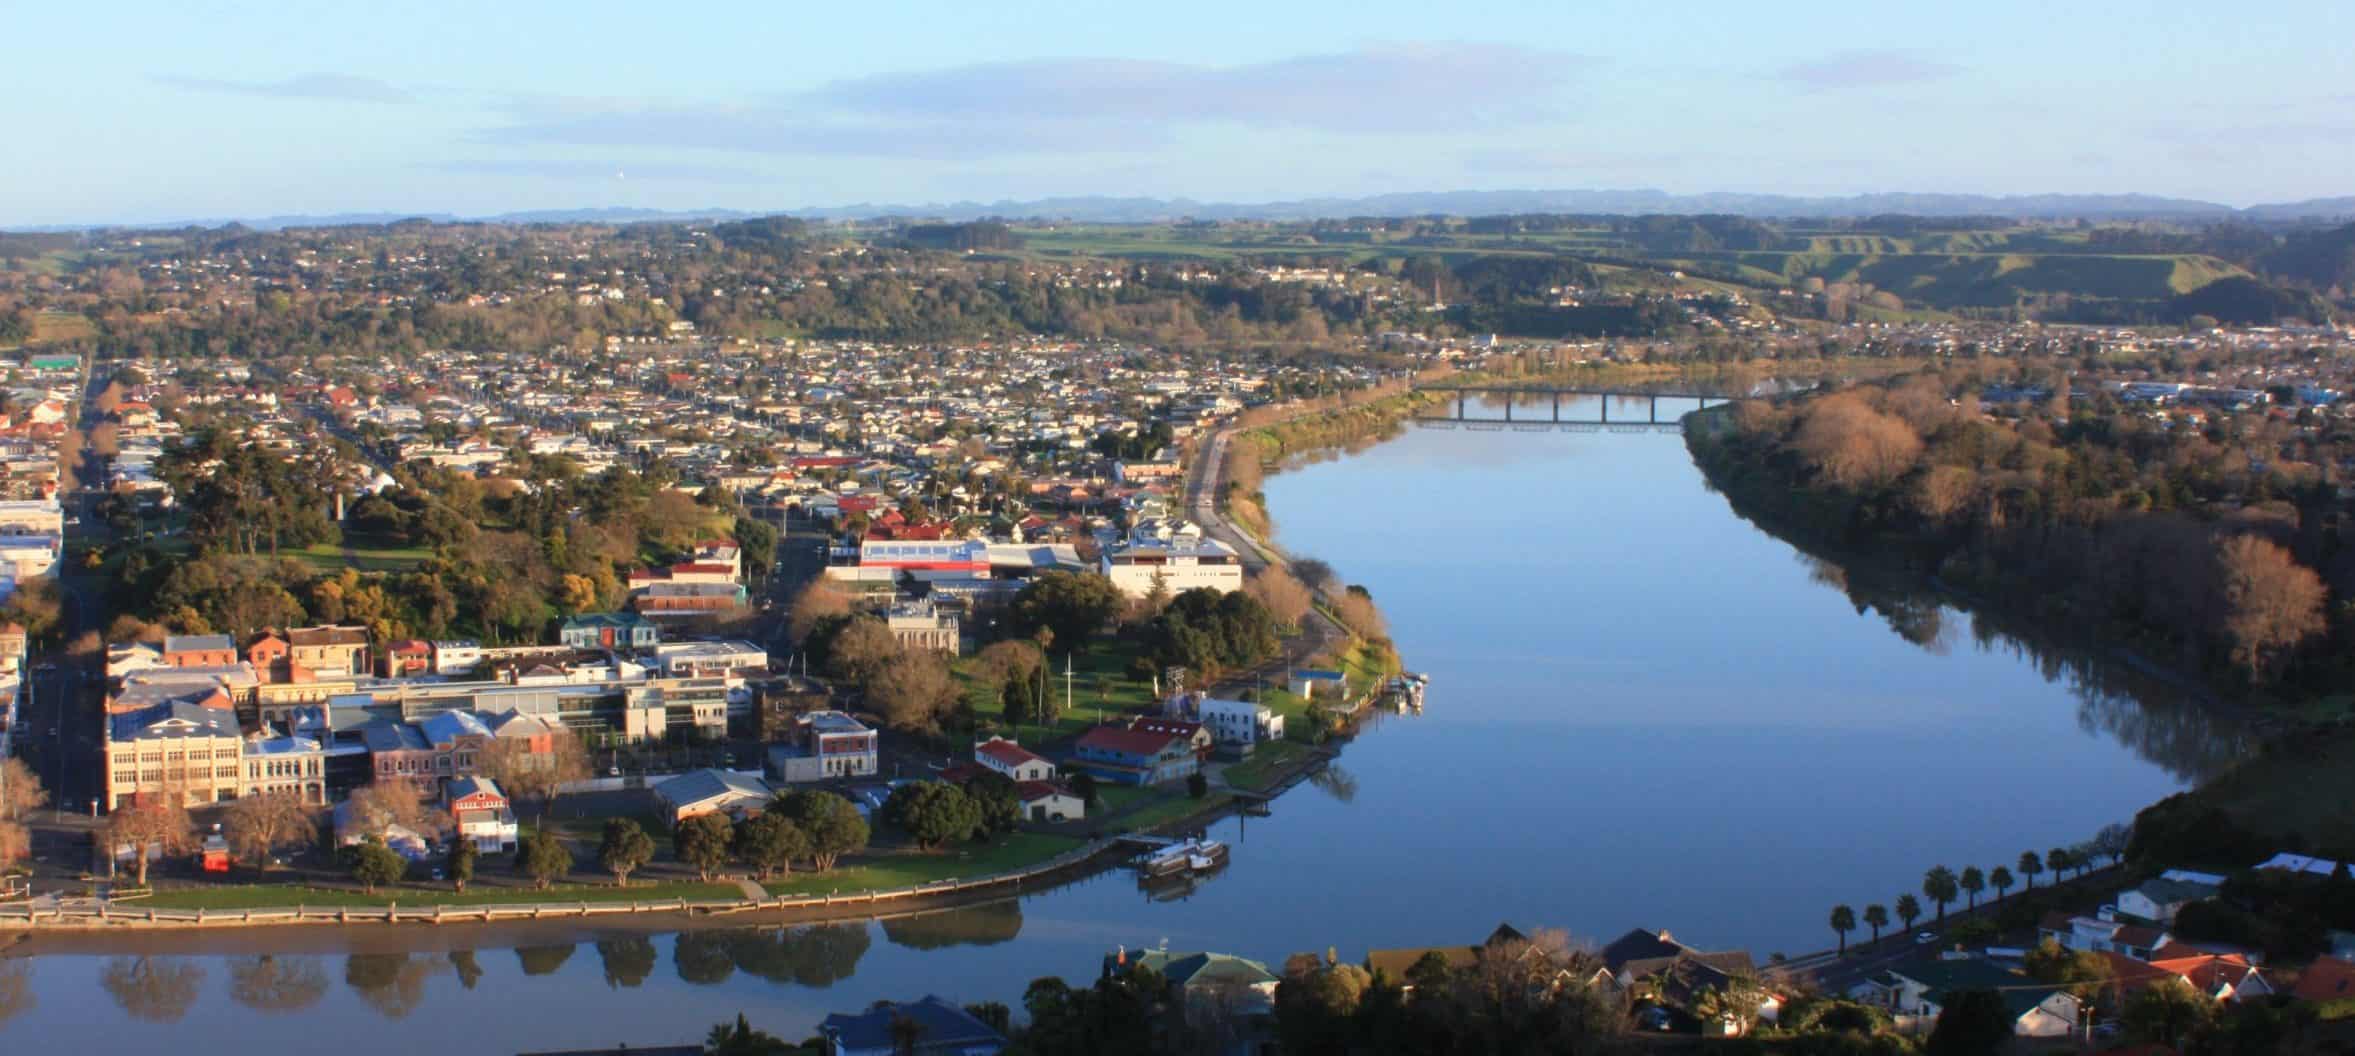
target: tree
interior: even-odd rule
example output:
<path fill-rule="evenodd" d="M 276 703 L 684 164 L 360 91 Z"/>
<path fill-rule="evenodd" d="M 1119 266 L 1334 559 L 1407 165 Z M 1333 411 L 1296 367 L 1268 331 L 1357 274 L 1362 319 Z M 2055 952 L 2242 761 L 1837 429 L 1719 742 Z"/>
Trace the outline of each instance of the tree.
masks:
<path fill-rule="evenodd" d="M 2043 982 L 2068 986 L 2071 993 L 2082 1001 L 2091 1002 L 2113 976 L 2107 960 L 2100 953 L 2067 949 L 2048 937 L 2031 950 L 2024 959 L 2024 966 L 2029 975 Z"/>
<path fill-rule="evenodd" d="M 1083 770 L 1072 775 L 1069 782 L 1073 794 L 1082 800 L 1084 804 L 1091 807 L 1096 804 L 1098 792 L 1096 780 L 1092 773 Z"/>
<path fill-rule="evenodd" d="M 1936 905 L 1938 924 L 1943 925 L 1945 907 L 1958 895 L 1958 882 L 1953 872 L 1947 867 L 1941 865 L 1932 868 L 1925 873 L 1921 892 Z"/>
<path fill-rule="evenodd" d="M 629 873 L 651 860 L 655 852 L 654 842 L 635 819 L 617 817 L 608 819 L 604 827 L 598 857 L 600 865 L 614 875 L 617 886 L 626 886 Z"/>
<path fill-rule="evenodd" d="M 267 868 L 271 857 L 282 849 L 309 846 L 317 837 L 317 823 L 311 808 L 295 792 L 279 791 L 238 798 L 228 808 L 224 822 L 224 836 L 237 857 L 259 868 Z"/>
<path fill-rule="evenodd" d="M 1313 597 L 1308 586 L 1282 565 L 1271 563 L 1250 579 L 1246 588 L 1267 610 L 1278 623 L 1290 628 L 1297 628 L 1312 608 Z"/>
<path fill-rule="evenodd" d="M 591 775 L 588 754 L 578 735 L 569 729 L 552 723 L 544 734 L 497 736 L 477 756 L 477 774 L 498 784 L 509 796 L 538 802 L 537 816 L 543 821 L 564 786 L 585 780 Z M 535 751 L 534 739 L 545 737 Z"/>
<path fill-rule="evenodd" d="M 344 857 L 350 876 L 372 895 L 378 887 L 398 882 L 406 875 L 408 864 L 407 860 L 389 848 L 380 836 L 371 833 L 361 843 L 345 848 Z"/>
<path fill-rule="evenodd" d="M 822 622 L 847 617 L 851 611 L 851 598 L 824 576 L 819 576 L 801 589 L 791 600 L 787 628 L 791 640 L 798 645 L 807 641 L 813 632 Z"/>
<path fill-rule="evenodd" d="M 708 1034 L 704 1047 L 705 1056 L 785 1056 L 798 1050 L 778 1037 L 750 1028 L 744 1016 L 740 1013 L 733 1024 L 724 1023 L 714 1026 Z"/>
<path fill-rule="evenodd" d="M 1993 868 L 1988 875 L 1989 884 L 1996 891 L 1999 901 L 2014 883 L 2014 876 L 2007 867 L 1999 866 Z"/>
<path fill-rule="evenodd" d="M 2018 873 L 2025 878 L 2027 890 L 2033 890 L 2036 876 L 2044 870 L 2045 866 L 2040 856 L 2034 850 L 2021 853 L 2017 861 Z"/>
<path fill-rule="evenodd" d="M 976 836 L 1012 832 L 1022 819 L 1022 804 L 1018 786 L 1010 777 L 993 771 L 986 771 L 976 776 L 964 786 L 965 795 L 974 803 L 977 814 Z"/>
<path fill-rule="evenodd" d="M 1187 792 L 1190 797 L 1197 800 L 1205 798 L 1208 793 L 1208 780 L 1201 772 L 1197 771 L 1187 776 Z"/>
<path fill-rule="evenodd" d="M 735 840 L 738 854 L 766 881 L 779 872 L 789 872 L 793 861 L 810 853 L 810 843 L 803 831 L 781 811 L 771 810 L 749 818 L 738 825 Z"/>
<path fill-rule="evenodd" d="M 574 864 L 572 853 L 562 840 L 552 832 L 542 829 L 525 838 L 518 849 L 518 866 L 533 878 L 537 887 L 544 890 L 550 886 L 552 880 L 569 872 Z"/>
<path fill-rule="evenodd" d="M 939 720 L 953 710 L 961 698 L 960 688 L 943 658 L 933 651 L 902 652 L 887 662 L 867 681 L 868 697 L 871 705 L 895 728 L 914 731 L 938 730 Z"/>
<path fill-rule="evenodd" d="M 2013 1035 L 2013 1016 L 2007 1009 L 2000 994 L 1994 990 L 1976 989 L 1949 994 L 1923 1052 L 1928 1056 L 1993 1056 L 2010 1043 Z"/>
<path fill-rule="evenodd" d="M 130 848 L 133 857 L 135 883 L 143 888 L 147 884 L 150 849 L 165 855 L 184 853 L 193 845 L 194 827 L 185 810 L 167 798 L 142 796 L 130 806 L 119 808 L 110 816 L 106 829 L 109 843 L 116 848 Z"/>
<path fill-rule="evenodd" d="M 708 882 L 713 871 L 725 866 L 734 854 L 733 843 L 734 832 L 726 815 L 713 812 L 693 816 L 678 822 L 674 831 L 674 848 L 678 860 L 695 868 L 701 881 Z"/>
<path fill-rule="evenodd" d="M 841 855 L 864 849 L 870 837 L 869 827 L 854 807 L 840 796 L 825 791 L 801 790 L 782 797 L 776 806 L 807 836 L 812 864 L 820 872 L 831 870 Z"/>
<path fill-rule="evenodd" d="M 907 652 L 882 619 L 866 616 L 852 618 L 824 642 L 825 667 L 837 676 L 857 685 L 865 685 L 894 660 Z"/>
<path fill-rule="evenodd" d="M 1870 904 L 1865 909 L 1861 918 L 1863 923 L 1872 930 L 1872 942 L 1877 944 L 1880 939 L 1882 930 L 1890 921 L 1887 908 L 1879 904 Z"/>
<path fill-rule="evenodd" d="M 363 831 L 379 833 L 392 826 L 398 826 L 423 835 L 438 833 L 440 812 L 426 805 L 416 783 L 403 778 L 379 778 L 351 794 L 347 811 Z"/>
<path fill-rule="evenodd" d="M 32 768 L 20 759 L 12 755 L 0 758 L 0 820 L 19 821 L 48 802 L 48 795 Z"/>
<path fill-rule="evenodd" d="M 1041 628 L 1051 631 L 1054 641 L 1066 649 L 1078 649 L 1120 612 L 1123 594 L 1108 578 L 1098 573 L 1055 571 L 1036 577 L 1014 596 L 1007 619 L 1018 635 L 1029 636 Z"/>
<path fill-rule="evenodd" d="M 2284 548 L 2251 533 L 2226 538 L 2218 547 L 2217 558 L 2222 580 L 2223 628 L 2232 645 L 2234 661 L 2246 668 L 2253 681 L 2270 681 L 2290 652 L 2324 629 L 2325 588 L 2315 572 L 2301 565 Z"/>
<path fill-rule="evenodd" d="M 1978 867 L 1972 866 L 1962 870 L 1958 880 L 1958 886 L 1967 896 L 1969 909 L 1975 910 L 1977 895 L 1985 889 L 1986 884 L 1984 875 Z"/>
<path fill-rule="evenodd" d="M 883 815 L 888 822 L 905 832 L 923 849 L 932 849 L 950 840 L 966 838 L 981 826 L 979 807 L 956 786 L 940 781 L 924 781 L 902 786 L 891 793 L 884 806 Z"/>
<path fill-rule="evenodd" d="M 0 821 L 0 873 L 4 873 L 31 855 L 31 840 L 30 829 L 19 821 Z"/>
<path fill-rule="evenodd" d="M 2131 833 L 2129 826 L 2118 823 L 2111 823 L 2100 829 L 2089 843 L 2089 849 L 2100 856 L 2108 858 L 2113 866 L 2122 860 L 2130 843 Z"/>
<path fill-rule="evenodd" d="M 2068 848 L 2055 847 L 2045 853 L 2045 863 L 2054 875 L 2054 883 L 2061 883 L 2065 878 L 2065 873 L 2074 866 L 2074 856 Z"/>
<path fill-rule="evenodd" d="M 1911 893 L 1901 893 L 1894 901 L 1895 912 L 1907 930 L 1911 930 L 1921 913 L 1921 907 L 1918 900 Z"/>
<path fill-rule="evenodd" d="M 452 841 L 445 855 L 444 869 L 456 892 L 463 893 L 467 885 L 473 879 L 479 854 L 472 840 L 467 838 L 459 838 Z"/>
<path fill-rule="evenodd" d="M 2210 1022 L 2214 1015 L 2214 1005 L 2207 996 L 2195 990 L 2183 979 L 2171 977 L 2140 989 L 2128 996 L 2121 1011 L 2121 1023 L 2129 1039 L 2139 1043 L 2179 1048 L 2185 1040 Z"/>
<path fill-rule="evenodd" d="M 1921 452 L 1921 438 L 1904 420 L 1878 412 L 1853 392 L 1842 392 L 1817 399 L 1804 408 L 1792 444 L 1817 472 L 1837 486 L 1855 488 L 1884 483 L 1909 470 Z"/>
<path fill-rule="evenodd" d="M 1846 934 L 1856 928 L 1857 922 L 1855 911 L 1847 904 L 1839 904 L 1832 909 L 1829 916 L 1829 925 L 1838 937 L 1838 954 L 1844 956 Z"/>

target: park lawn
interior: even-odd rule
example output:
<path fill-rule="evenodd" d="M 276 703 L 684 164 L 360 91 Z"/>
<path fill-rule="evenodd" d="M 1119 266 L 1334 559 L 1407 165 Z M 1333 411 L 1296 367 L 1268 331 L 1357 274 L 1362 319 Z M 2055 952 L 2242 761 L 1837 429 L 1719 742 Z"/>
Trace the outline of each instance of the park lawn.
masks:
<path fill-rule="evenodd" d="M 322 572 L 337 572 L 347 567 L 363 572 L 400 572 L 413 570 L 431 556 L 431 551 L 423 547 L 392 547 L 352 545 L 348 561 L 344 547 L 334 544 L 318 544 L 292 553 L 293 557 Z"/>
<path fill-rule="evenodd" d="M 1295 742 L 1284 740 L 1264 743 L 1256 748 L 1249 759 L 1227 766 L 1222 773 L 1228 785 L 1250 791 L 1263 791 L 1275 782 L 1278 776 L 1308 754 L 1308 749 Z"/>
<path fill-rule="evenodd" d="M 1097 724 L 1099 717 L 1116 719 L 1153 709 L 1152 683 L 1130 679 L 1128 669 L 1141 648 L 1135 643 L 1109 639 L 1095 641 L 1070 659 L 1069 706 L 1048 729 L 1031 726 L 1011 728 L 1004 723 L 1002 702 L 992 687 L 977 677 L 973 657 L 960 658 L 951 668 L 978 718 L 1019 739 L 1035 735 L 1041 742 L 1075 738 Z M 1061 657 L 1053 657 L 1047 690 L 1060 706 L 1067 694 Z"/>
<path fill-rule="evenodd" d="M 1157 796 L 1151 789 L 1134 786 L 1099 782 L 1096 787 L 1096 802 L 1090 809 L 1097 815 L 1108 816 L 1149 801 Z"/>
<path fill-rule="evenodd" d="M 34 333 L 29 344 L 40 344 L 87 339 L 96 336 L 96 327 L 87 316 L 77 312 L 68 312 L 43 310 L 35 314 Z"/>
<path fill-rule="evenodd" d="M 608 885 L 558 884 L 545 891 L 524 887 L 488 887 L 477 885 L 462 894 L 441 885 L 434 888 L 385 888 L 372 895 L 362 891 L 322 889 L 294 885 L 248 884 L 165 891 L 132 904 L 161 909 L 244 910 L 301 906 L 326 907 L 436 906 L 503 905 L 507 904 L 690 900 L 695 901 L 742 900 L 742 890 L 734 884 L 669 883 L 635 883 L 625 889 Z"/>
<path fill-rule="evenodd" d="M 1176 821 L 1199 812 L 1222 806 L 1233 798 L 1228 792 L 1214 791 L 1199 800 L 1183 795 L 1146 807 L 1118 820 L 1118 826 L 1125 831 L 1139 831 Z"/>
<path fill-rule="evenodd" d="M 1044 861 L 1082 845 L 1078 838 L 1038 833 L 1016 833 L 988 846 L 956 846 L 934 853 L 913 852 L 881 856 L 826 872 L 797 872 L 762 885 L 770 895 L 783 897 L 900 889 L 943 880 L 996 874 Z"/>

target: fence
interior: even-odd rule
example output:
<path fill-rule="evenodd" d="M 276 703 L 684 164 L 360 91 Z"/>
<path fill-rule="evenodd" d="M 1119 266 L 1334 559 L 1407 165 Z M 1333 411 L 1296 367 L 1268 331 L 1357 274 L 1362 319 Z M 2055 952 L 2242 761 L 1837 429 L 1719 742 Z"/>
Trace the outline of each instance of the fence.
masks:
<path fill-rule="evenodd" d="M 552 902 L 468 905 L 329 907 L 296 906 L 236 910 L 174 909 L 114 907 L 102 901 L 89 905 L 43 907 L 36 905 L 0 906 L 0 927 L 86 929 L 122 926 L 149 927 L 225 927 L 307 924 L 396 923 L 461 923 L 663 913 L 707 915 L 842 908 L 841 917 L 873 915 L 871 907 L 954 895 L 1010 885 L 1084 865 L 1114 847 L 1116 840 L 1099 840 L 1032 865 L 985 876 L 937 881 L 906 888 L 793 897 L 691 901 L 683 899 L 611 902 Z"/>

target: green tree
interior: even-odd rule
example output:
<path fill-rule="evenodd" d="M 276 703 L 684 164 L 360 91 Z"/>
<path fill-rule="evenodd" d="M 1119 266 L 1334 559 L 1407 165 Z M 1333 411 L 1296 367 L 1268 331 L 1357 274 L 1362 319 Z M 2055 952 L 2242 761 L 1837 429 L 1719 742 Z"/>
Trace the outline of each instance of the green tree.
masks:
<path fill-rule="evenodd" d="M 1040 628 L 1052 632 L 1052 640 L 1066 649 L 1078 649 L 1120 612 L 1122 595 L 1109 579 L 1097 573 L 1056 571 L 1036 577 L 1015 596 L 1009 610 L 1009 623 L 1017 635 L 1028 636 Z"/>
<path fill-rule="evenodd" d="M 1975 910 L 1976 898 L 1986 887 L 1985 876 L 1978 867 L 1972 866 L 1963 869 L 1959 875 L 1958 886 L 1967 897 L 1969 909 Z"/>
<path fill-rule="evenodd" d="M 1092 807 L 1097 804 L 1098 789 L 1096 780 L 1093 774 L 1084 770 L 1075 773 L 1070 777 L 1069 782 L 1073 794 L 1082 800 L 1084 804 Z"/>
<path fill-rule="evenodd" d="M 1988 875 L 1989 885 L 1996 891 L 1998 900 L 2004 897 L 2009 888 L 2013 886 L 2014 878 L 2010 870 L 2001 866 L 1993 868 Z"/>
<path fill-rule="evenodd" d="M 607 819 L 598 853 L 599 864 L 615 877 L 617 886 L 626 886 L 629 873 L 651 860 L 655 852 L 655 846 L 651 838 L 634 818 L 616 818 Z"/>
<path fill-rule="evenodd" d="M 1829 915 L 1829 925 L 1838 937 L 1838 954 L 1844 956 L 1846 935 L 1857 927 L 1857 920 L 1855 912 L 1849 905 L 1841 904 L 1834 906 Z"/>
<path fill-rule="evenodd" d="M 733 845 L 734 831 L 725 815 L 714 812 L 694 816 L 678 822 L 674 831 L 674 849 L 679 860 L 697 870 L 699 879 L 709 882 L 712 872 L 725 866 L 735 854 Z"/>
<path fill-rule="evenodd" d="M 2036 876 L 2044 870 L 2045 866 L 2039 855 L 2033 851 L 2024 851 L 2020 856 L 2017 862 L 2018 873 L 2025 878 L 2027 890 L 2033 890 Z"/>
<path fill-rule="evenodd" d="M 1951 869 L 1941 865 L 1932 868 L 1925 873 L 1921 892 L 1935 905 L 1938 923 L 1943 926 L 1945 908 L 1958 895 L 1958 881 Z"/>
<path fill-rule="evenodd" d="M 981 811 L 972 799 L 954 785 L 940 781 L 924 781 L 905 785 L 893 791 L 883 807 L 883 815 L 886 821 L 905 832 L 922 848 L 932 849 L 950 840 L 966 838 L 981 826 Z"/>
<path fill-rule="evenodd" d="M 467 884 L 472 881 L 477 863 L 478 852 L 471 838 L 461 836 L 453 838 L 445 857 L 444 866 L 445 874 L 452 883 L 455 891 L 463 893 Z"/>
<path fill-rule="evenodd" d="M 373 894 L 378 887 L 398 882 L 407 872 L 407 861 L 387 846 L 379 836 L 371 835 L 361 843 L 351 846 L 345 853 L 347 867 L 353 879 L 362 885 L 366 892 Z"/>
<path fill-rule="evenodd" d="M 2214 1002 L 2179 978 L 2169 978 L 2140 989 L 2128 996 L 2121 1010 L 2121 1023 L 2128 1037 L 2135 1042 L 2178 1048 L 2214 1017 Z"/>
<path fill-rule="evenodd" d="M 2067 949 L 2048 937 L 2028 953 L 2024 960 L 2024 967 L 2030 976 L 2044 982 L 2067 986 L 2076 998 L 2090 1003 L 2113 976 L 2107 960 L 2100 953 Z"/>
<path fill-rule="evenodd" d="M 978 816 L 977 834 L 1013 832 L 1021 820 L 1022 804 L 1018 787 L 1012 778 L 990 770 L 978 775 L 965 785 L 964 792 L 974 804 Z"/>
<path fill-rule="evenodd" d="M 1199 800 L 1205 798 L 1208 793 L 1208 780 L 1200 771 L 1188 775 L 1186 785 L 1188 794 L 1191 798 Z"/>
<path fill-rule="evenodd" d="M 1872 942 L 1877 944 L 1881 937 L 1881 931 L 1891 922 L 1887 908 L 1879 904 L 1870 904 L 1865 909 L 1861 918 L 1863 923 L 1872 930 Z"/>
<path fill-rule="evenodd" d="M 562 839 L 552 832 L 542 829 L 525 838 L 518 848 L 517 864 L 520 869 L 533 878 L 537 887 L 544 890 L 549 887 L 553 880 L 568 873 L 574 865 L 573 855 Z"/>
<path fill-rule="evenodd" d="M 867 822 L 848 801 L 832 793 L 813 790 L 800 790 L 782 797 L 777 806 L 808 838 L 809 855 L 816 870 L 822 872 L 830 870 L 843 854 L 864 850 L 871 835 Z"/>
<path fill-rule="evenodd" d="M 714 1026 L 707 1035 L 704 1050 L 707 1056 L 786 1056 L 797 1051 L 795 1047 L 770 1034 L 750 1028 L 744 1016 L 740 1013 L 733 1024 L 724 1023 Z"/>
<path fill-rule="evenodd" d="M 2007 1009 L 2000 994 L 1994 990 L 1979 989 L 1950 994 L 1923 1051 L 1928 1056 L 1994 1056 L 2010 1044 L 2013 1034 L 2013 1016 Z"/>
<path fill-rule="evenodd" d="M 749 818 L 738 826 L 735 840 L 739 855 L 766 881 L 779 872 L 789 872 L 793 861 L 810 853 L 810 841 L 800 828 L 781 811 L 771 810 Z"/>
<path fill-rule="evenodd" d="M 1921 911 L 1920 903 L 1911 893 L 1901 893 L 1894 901 L 1895 912 L 1907 930 L 1911 930 Z"/>

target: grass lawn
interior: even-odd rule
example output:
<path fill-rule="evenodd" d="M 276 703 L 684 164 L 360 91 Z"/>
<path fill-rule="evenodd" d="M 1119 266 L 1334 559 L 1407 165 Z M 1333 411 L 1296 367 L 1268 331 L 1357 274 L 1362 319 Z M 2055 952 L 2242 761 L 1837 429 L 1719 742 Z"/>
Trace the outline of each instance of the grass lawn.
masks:
<path fill-rule="evenodd" d="M 1300 744 L 1288 740 L 1269 742 L 1257 747 L 1248 760 L 1230 765 L 1223 771 L 1226 782 L 1230 785 L 1252 791 L 1261 791 L 1274 783 L 1278 775 L 1308 754 L 1308 749 Z"/>
<path fill-rule="evenodd" d="M 2355 729 L 2344 728 L 2320 734 L 2289 736 L 2236 765 L 2193 793 L 2195 797 L 2225 810 L 2238 824 L 2280 838 L 2300 836 L 2307 846 L 2322 849 L 2355 846 Z"/>
<path fill-rule="evenodd" d="M 1233 798 L 1229 793 L 1214 791 L 1202 799 L 1198 800 L 1182 795 L 1147 807 L 1120 819 L 1118 823 L 1123 830 L 1138 831 L 1175 821 L 1195 813 L 1221 806 Z"/>
<path fill-rule="evenodd" d="M 269 884 L 235 885 L 161 892 L 130 905 L 167 909 L 241 910 L 301 906 L 326 907 L 376 907 L 396 903 L 402 906 L 454 906 L 550 903 L 742 899 L 742 890 L 734 884 L 671 883 L 665 884 L 634 883 L 627 889 L 604 885 L 556 885 L 545 891 L 523 888 L 474 886 L 462 895 L 441 884 L 435 888 L 386 888 L 373 895 L 358 891 Z"/>
<path fill-rule="evenodd" d="M 941 880 L 993 874 L 1041 862 L 1079 846 L 1084 842 L 1077 838 L 1035 833 L 1015 833 L 992 845 L 954 847 L 932 854 L 914 853 L 887 855 L 823 873 L 800 872 L 768 882 L 764 888 L 773 896 L 800 896 L 839 892 L 846 893 L 903 888 Z"/>
<path fill-rule="evenodd" d="M 351 549 L 351 558 L 347 561 L 344 547 L 333 544 L 320 544 L 292 552 L 292 556 L 321 571 L 336 572 L 348 566 L 363 572 L 399 572 L 413 570 L 431 555 L 431 550 L 421 547 L 374 546 L 355 542 Z"/>
<path fill-rule="evenodd" d="M 1114 718 L 1149 710 L 1154 704 L 1151 683 L 1132 680 L 1126 671 L 1140 649 L 1135 643 L 1102 639 L 1071 658 L 1069 686 L 1070 706 L 1049 729 L 1030 725 L 1014 729 L 1004 727 L 1002 703 L 993 686 L 976 675 L 974 658 L 960 658 L 952 668 L 980 720 L 997 725 L 1000 733 L 1022 740 L 1050 741 L 1077 737 L 1096 724 L 1099 715 Z M 1047 691 L 1060 707 L 1066 694 L 1062 655 L 1051 657 Z"/>

